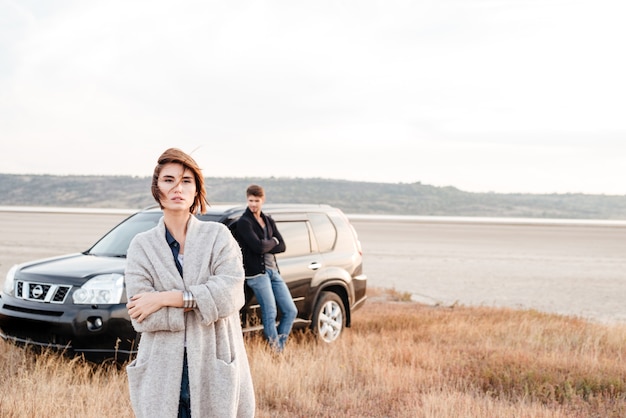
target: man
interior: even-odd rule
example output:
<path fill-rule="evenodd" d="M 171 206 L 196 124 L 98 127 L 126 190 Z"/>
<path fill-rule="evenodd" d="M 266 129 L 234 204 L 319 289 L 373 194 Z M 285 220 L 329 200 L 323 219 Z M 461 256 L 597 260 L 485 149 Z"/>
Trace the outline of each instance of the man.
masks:
<path fill-rule="evenodd" d="M 279 352 L 283 351 L 289 334 L 297 314 L 297 310 L 287 286 L 280 274 L 275 255 L 285 251 L 286 245 L 273 219 L 262 212 L 262 206 L 265 201 L 264 189 L 257 185 L 250 185 L 246 190 L 247 202 L 247 209 L 237 222 L 235 236 L 242 250 L 243 260 L 247 285 L 252 289 L 260 306 L 263 326 L 265 336 L 272 348 Z M 277 308 L 281 313 L 281 320 L 277 326 L 277 319 L 278 313 Z"/>

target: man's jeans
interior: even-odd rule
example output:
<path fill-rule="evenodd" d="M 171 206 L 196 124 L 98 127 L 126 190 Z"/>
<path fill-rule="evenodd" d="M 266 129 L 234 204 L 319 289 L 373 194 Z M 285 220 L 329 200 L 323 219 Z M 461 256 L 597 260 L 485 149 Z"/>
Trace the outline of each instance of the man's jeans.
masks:
<path fill-rule="evenodd" d="M 287 286 L 277 270 L 267 269 L 266 273 L 246 278 L 246 282 L 253 291 L 260 306 L 262 321 L 264 329 L 264 334 L 271 346 L 279 352 L 283 350 L 294 321 L 297 315 L 297 309 Z M 276 326 L 277 314 L 277 308 L 280 309 L 281 315 L 280 323 Z"/>

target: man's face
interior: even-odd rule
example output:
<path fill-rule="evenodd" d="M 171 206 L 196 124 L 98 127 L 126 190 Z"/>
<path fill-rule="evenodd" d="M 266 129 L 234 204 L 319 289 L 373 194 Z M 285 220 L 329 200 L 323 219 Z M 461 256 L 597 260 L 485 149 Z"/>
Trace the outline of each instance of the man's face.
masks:
<path fill-rule="evenodd" d="M 264 198 L 251 195 L 247 197 L 247 205 L 250 211 L 254 214 L 259 214 L 261 211 L 262 206 L 264 202 Z"/>

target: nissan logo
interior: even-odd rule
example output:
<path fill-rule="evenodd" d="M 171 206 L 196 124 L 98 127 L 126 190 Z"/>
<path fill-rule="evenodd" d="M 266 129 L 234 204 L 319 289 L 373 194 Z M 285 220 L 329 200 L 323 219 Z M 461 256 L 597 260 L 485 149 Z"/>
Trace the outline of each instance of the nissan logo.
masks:
<path fill-rule="evenodd" d="M 43 295 L 44 291 L 42 286 L 41 285 L 37 285 L 33 288 L 32 289 L 32 296 L 35 298 L 39 298 Z"/>

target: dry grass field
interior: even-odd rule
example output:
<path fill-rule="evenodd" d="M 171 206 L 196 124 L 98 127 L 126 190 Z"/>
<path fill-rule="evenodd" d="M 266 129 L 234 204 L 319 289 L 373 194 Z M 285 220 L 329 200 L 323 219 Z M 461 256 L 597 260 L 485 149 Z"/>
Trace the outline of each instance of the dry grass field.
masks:
<path fill-rule="evenodd" d="M 506 417 L 533 418 L 626 417 L 626 325 L 598 325 L 580 319 L 520 310 L 472 307 L 431 307 L 408 301 L 406 295 L 390 290 L 370 289 L 370 298 L 363 308 L 355 313 L 353 327 L 347 330 L 338 343 L 327 346 L 315 343 L 309 335 L 297 333 L 282 356 L 275 356 L 257 335 L 246 338 L 256 391 L 258 417 Z M 112 365 L 91 365 L 79 359 L 69 359 L 50 354 L 36 354 L 0 341 L 0 417 L 131 417 L 125 371 Z"/>

